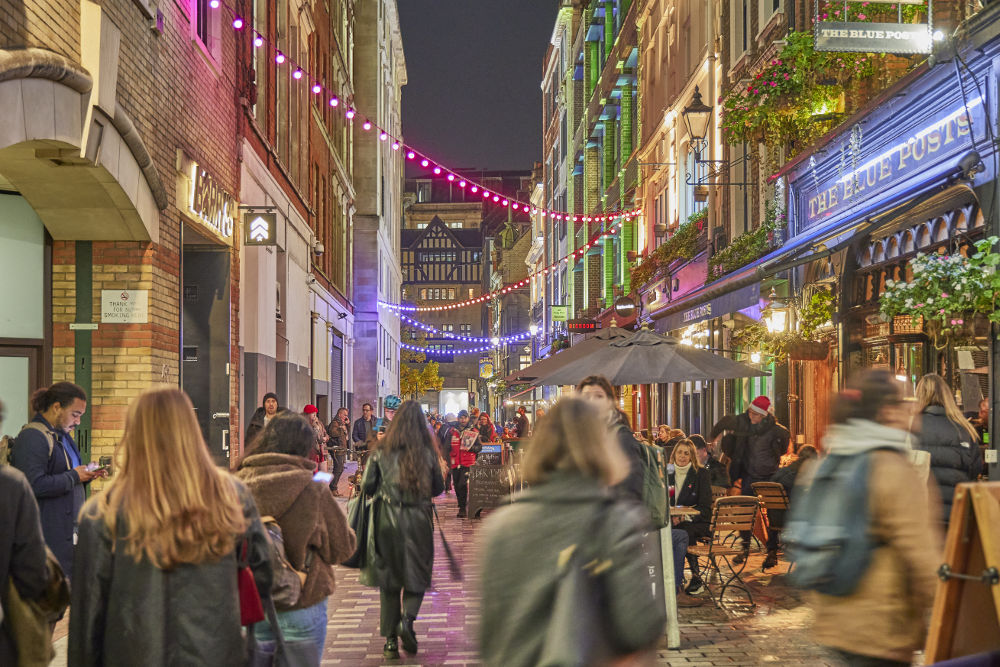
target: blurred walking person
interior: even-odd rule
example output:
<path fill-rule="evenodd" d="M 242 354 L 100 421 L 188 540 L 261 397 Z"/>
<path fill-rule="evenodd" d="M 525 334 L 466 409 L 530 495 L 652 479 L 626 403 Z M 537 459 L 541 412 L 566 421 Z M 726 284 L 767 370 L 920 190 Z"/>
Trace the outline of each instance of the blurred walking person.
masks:
<path fill-rule="evenodd" d="M 347 559 L 355 550 L 355 535 L 348 525 L 346 514 L 334 497 L 327 484 L 313 480 L 314 462 L 311 458 L 315 444 L 315 429 L 304 417 L 287 412 L 272 419 L 261 433 L 254 448 L 242 461 L 237 475 L 251 492 L 261 515 L 273 517 L 280 527 L 286 556 L 290 567 L 306 575 L 298 601 L 286 608 L 278 608 L 277 619 L 286 641 L 312 640 L 316 646 L 315 665 L 320 663 L 327 627 L 327 599 L 335 589 L 333 565 Z M 266 622 L 255 625 L 256 638 L 261 641 L 274 641 L 273 629 Z"/>
<path fill-rule="evenodd" d="M 260 590 L 269 591 L 271 578 L 266 536 L 251 495 L 241 483 L 213 463 L 188 396 L 177 388 L 161 387 L 145 391 L 130 404 L 123 437 L 117 448 L 117 473 L 103 492 L 90 498 L 81 514 L 73 584 L 68 647 L 69 666 L 162 664 L 179 665 L 244 665 L 246 643 L 241 634 L 237 550 L 245 540 L 249 547 L 249 562 Z"/>
<path fill-rule="evenodd" d="M 484 521 L 481 555 L 482 586 L 480 652 L 485 664 L 509 667 L 526 667 L 539 664 L 598 665 L 654 647 L 663 631 L 666 616 L 661 586 L 650 586 L 649 572 L 657 571 L 651 551 L 644 549 L 643 532 L 650 530 L 648 513 L 640 505 L 618 498 L 610 489 L 629 473 L 629 462 L 606 425 L 609 415 L 577 397 L 559 400 L 544 420 L 536 421 L 535 434 L 527 446 L 522 470 L 530 488 Z"/>
<path fill-rule="evenodd" d="M 924 485 L 909 458 L 908 430 L 912 413 L 903 397 L 902 386 L 890 373 L 882 370 L 866 372 L 834 400 L 831 412 L 832 422 L 822 443 L 829 456 L 869 455 L 870 461 L 867 490 L 868 529 L 873 545 L 868 564 L 852 593 L 840 596 L 812 592 L 815 621 L 813 637 L 818 643 L 836 650 L 849 665 L 910 665 L 913 652 L 924 646 L 928 613 L 934 598 L 941 543 L 938 529 L 933 525 L 931 508 L 938 504 L 931 487 L 931 503 L 918 492 Z M 839 499 L 816 499 L 822 503 L 839 503 Z M 796 502 L 800 502 L 799 494 L 809 492 L 796 490 Z"/>
<path fill-rule="evenodd" d="M 926 451 L 930 454 L 931 471 L 938 484 L 943 506 L 942 518 L 946 526 L 950 519 L 951 508 L 956 486 L 962 482 L 976 481 L 982 469 L 982 459 L 979 448 L 979 437 L 975 428 L 959 409 L 955 401 L 951 390 L 941 376 L 932 373 L 924 375 L 916 385 L 917 415 L 915 421 L 919 423 L 919 433 L 916 448 Z"/>
<path fill-rule="evenodd" d="M 31 406 L 35 413 L 33 420 L 17 435 L 12 448 L 12 464 L 22 472 L 31 485 L 37 500 L 45 541 L 58 560 L 66 576 L 72 580 L 74 546 L 77 540 L 77 519 L 86 497 L 85 485 L 106 473 L 92 469 L 82 462 L 82 456 L 70 433 L 80 424 L 87 405 L 87 396 L 82 388 L 70 382 L 58 382 L 45 389 L 39 389 L 31 398 Z"/>
<path fill-rule="evenodd" d="M 368 561 L 361 574 L 362 583 L 380 588 L 380 634 L 386 638 L 383 655 L 388 658 L 399 658 L 399 639 L 407 653 L 417 654 L 418 646 L 414 625 L 426 590 L 430 587 L 434 556 L 432 498 L 444 492 L 444 484 L 434 438 L 418 403 L 408 399 L 395 413 L 387 431 L 368 461 L 361 484 L 363 493 L 375 499 L 379 511 L 374 512 L 374 537 L 378 558 Z"/>

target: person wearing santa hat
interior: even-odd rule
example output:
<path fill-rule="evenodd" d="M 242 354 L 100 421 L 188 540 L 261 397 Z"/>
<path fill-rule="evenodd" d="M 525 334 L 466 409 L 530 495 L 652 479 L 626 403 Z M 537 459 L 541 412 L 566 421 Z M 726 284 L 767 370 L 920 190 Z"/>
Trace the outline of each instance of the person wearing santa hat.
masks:
<path fill-rule="evenodd" d="M 777 422 L 771 411 L 771 402 L 765 395 L 754 398 L 746 412 L 724 417 L 713 427 L 709 439 L 714 442 L 722 438 L 722 451 L 731 459 L 730 478 L 735 482 L 739 478 L 742 495 L 754 496 L 752 483 L 768 481 L 778 468 L 781 455 L 787 450 L 790 439 L 789 431 Z M 736 564 L 742 563 L 749 554 L 750 532 L 745 530 L 741 535 L 744 552 L 733 559 Z M 777 545 L 770 545 L 764 567 L 772 567 L 777 564 Z"/>

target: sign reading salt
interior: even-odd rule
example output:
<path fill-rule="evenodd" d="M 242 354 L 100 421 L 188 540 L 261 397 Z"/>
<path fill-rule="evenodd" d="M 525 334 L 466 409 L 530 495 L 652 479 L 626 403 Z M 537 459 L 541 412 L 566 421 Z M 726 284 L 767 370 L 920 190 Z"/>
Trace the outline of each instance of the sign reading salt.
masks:
<path fill-rule="evenodd" d="M 110 323 L 129 324 L 136 323 L 147 323 L 149 314 L 148 303 L 149 290 L 101 290 L 101 297 L 102 304 L 101 313 L 101 323 Z"/>

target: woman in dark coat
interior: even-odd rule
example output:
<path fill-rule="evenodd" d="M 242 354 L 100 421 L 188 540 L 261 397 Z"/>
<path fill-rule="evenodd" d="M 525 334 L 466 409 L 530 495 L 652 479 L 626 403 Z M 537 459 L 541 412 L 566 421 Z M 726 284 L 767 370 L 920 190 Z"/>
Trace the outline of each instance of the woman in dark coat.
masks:
<path fill-rule="evenodd" d="M 270 591 L 271 577 L 268 541 L 249 491 L 226 471 L 215 465 L 205 444 L 190 400 L 180 389 L 164 387 L 147 390 L 131 403 L 118 450 L 117 473 L 102 493 L 92 496 L 81 511 L 78 546 L 75 553 L 67 661 L 73 667 L 95 665 L 192 665 L 242 667 L 247 662 L 241 626 L 237 554 L 245 540 L 248 545 L 248 558 L 259 590 Z"/>
<path fill-rule="evenodd" d="M 980 454 L 978 433 L 958 408 L 951 391 L 944 379 L 936 374 L 927 374 L 921 378 L 916 387 L 916 394 L 919 419 L 919 441 L 915 448 L 929 452 L 931 457 L 931 470 L 938 483 L 943 503 L 943 521 L 948 525 L 955 488 L 958 484 L 977 480 L 982 468 L 982 459 Z"/>
<path fill-rule="evenodd" d="M 699 514 L 691 517 L 671 517 L 674 527 L 685 531 L 688 535 L 690 544 L 695 544 L 698 539 L 709 536 L 712 508 L 712 494 L 710 474 L 699 462 L 695 445 L 688 439 L 682 439 L 674 446 L 668 468 L 668 488 L 673 490 L 670 505 L 680 507 L 691 507 L 699 510 Z M 685 590 L 688 594 L 695 594 L 704 590 L 704 583 L 700 577 L 699 563 L 696 556 L 688 554 L 687 559 L 692 575 L 689 583 Z"/>
<path fill-rule="evenodd" d="M 530 488 L 484 521 L 480 567 L 483 572 L 479 642 L 481 660 L 488 666 L 525 667 L 540 665 L 606 665 L 621 657 L 632 656 L 631 664 L 646 664 L 637 653 L 648 653 L 662 636 L 665 620 L 662 580 L 646 536 L 650 534 L 649 514 L 641 505 L 618 497 L 611 488 L 629 473 L 629 462 L 614 437 L 607 429 L 608 412 L 576 398 L 563 398 L 544 419 L 537 420 L 534 435 L 526 449 L 522 471 Z M 590 581 L 575 596 L 565 595 L 564 586 Z"/>
<path fill-rule="evenodd" d="M 363 493 L 374 498 L 372 516 L 376 553 L 361 572 L 362 583 L 380 588 L 381 603 L 380 630 L 386 641 L 383 654 L 391 659 L 399 657 L 397 636 L 402 639 L 403 648 L 409 653 L 416 654 L 418 646 L 413 624 L 418 614 L 426 589 L 430 587 L 434 556 L 433 535 L 432 498 L 444 492 L 444 485 L 433 435 L 417 402 L 411 400 L 403 403 L 367 464 L 361 485 Z"/>

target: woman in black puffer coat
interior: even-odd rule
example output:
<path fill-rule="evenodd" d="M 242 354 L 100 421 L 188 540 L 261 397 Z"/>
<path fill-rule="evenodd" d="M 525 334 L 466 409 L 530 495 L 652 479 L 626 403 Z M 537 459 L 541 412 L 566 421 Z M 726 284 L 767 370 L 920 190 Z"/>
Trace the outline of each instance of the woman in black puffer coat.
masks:
<path fill-rule="evenodd" d="M 931 470 L 938 483 L 943 503 L 943 521 L 948 525 L 955 488 L 958 484 L 976 480 L 982 469 L 982 463 L 977 432 L 956 405 L 951 391 L 943 378 L 936 374 L 927 374 L 917 383 L 916 392 L 920 432 L 916 448 L 929 452 L 931 459 Z"/>

